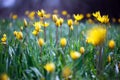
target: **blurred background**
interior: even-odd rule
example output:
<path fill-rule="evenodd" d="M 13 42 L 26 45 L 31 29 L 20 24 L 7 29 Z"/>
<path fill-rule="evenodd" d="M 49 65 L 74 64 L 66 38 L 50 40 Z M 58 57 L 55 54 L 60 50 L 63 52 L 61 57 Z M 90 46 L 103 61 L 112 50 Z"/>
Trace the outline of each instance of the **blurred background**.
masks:
<path fill-rule="evenodd" d="M 23 16 L 26 10 L 32 11 L 33 10 L 37 11 L 38 10 L 42 9 L 46 10 L 46 11 L 51 13 L 56 9 L 60 11 L 65 10 L 67 10 L 69 14 L 78 13 L 82 13 L 84 14 L 94 12 L 100 10 L 102 14 L 109 14 L 110 17 L 114 17 L 116 18 L 120 17 L 120 0 L 0 0 L 0 18 L 7 17 L 9 17 L 9 15 L 11 12 L 15 14 L 18 14 L 19 16 Z"/>

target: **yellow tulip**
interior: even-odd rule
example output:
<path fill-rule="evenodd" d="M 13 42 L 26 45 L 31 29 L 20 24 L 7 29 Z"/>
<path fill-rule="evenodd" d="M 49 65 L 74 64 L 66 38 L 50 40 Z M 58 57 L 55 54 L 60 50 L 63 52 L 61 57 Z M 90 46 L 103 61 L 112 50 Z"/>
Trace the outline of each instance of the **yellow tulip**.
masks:
<path fill-rule="evenodd" d="M 24 17 L 24 27 L 27 27 L 27 21 Z"/>
<path fill-rule="evenodd" d="M 79 52 L 75 51 L 71 51 L 70 54 L 71 58 L 74 60 L 78 59 L 81 55 Z"/>
<path fill-rule="evenodd" d="M 39 32 L 35 30 L 33 30 L 32 34 L 36 36 L 40 33 Z"/>
<path fill-rule="evenodd" d="M 55 64 L 51 62 L 52 63 L 47 63 L 44 67 L 47 72 L 53 72 L 55 69 Z"/>
<path fill-rule="evenodd" d="M 68 14 L 66 10 L 63 10 L 62 13 L 63 16 L 66 16 Z"/>
<path fill-rule="evenodd" d="M 114 40 L 110 40 L 109 43 L 109 48 L 112 49 L 115 47 L 115 41 Z"/>
<path fill-rule="evenodd" d="M 4 73 L 5 74 L 0 75 L 0 80 L 9 80 L 9 79 L 8 75 Z"/>
<path fill-rule="evenodd" d="M 44 17 L 45 15 L 45 11 L 43 9 L 39 11 L 38 10 L 37 15 L 40 17 Z"/>
<path fill-rule="evenodd" d="M 58 16 L 54 14 L 53 16 L 52 14 L 52 19 L 55 23 L 58 19 Z"/>
<path fill-rule="evenodd" d="M 65 47 L 67 43 L 67 42 L 66 38 L 61 38 L 60 41 L 60 45 L 63 47 Z"/>
<path fill-rule="evenodd" d="M 40 38 L 39 38 L 38 43 L 40 47 L 41 45 L 41 48 L 44 44 L 44 39 Z"/>
<path fill-rule="evenodd" d="M 112 56 L 108 55 L 108 62 L 111 62 L 111 57 Z"/>
<path fill-rule="evenodd" d="M 45 26 L 45 28 L 49 26 L 49 23 L 48 22 L 44 22 L 42 25 L 44 28 Z"/>
<path fill-rule="evenodd" d="M 68 21 L 67 22 L 69 27 L 71 27 L 73 24 L 73 20 L 72 19 L 68 19 Z"/>
<path fill-rule="evenodd" d="M 84 54 L 85 51 L 84 47 L 80 47 L 80 53 L 83 54 Z"/>

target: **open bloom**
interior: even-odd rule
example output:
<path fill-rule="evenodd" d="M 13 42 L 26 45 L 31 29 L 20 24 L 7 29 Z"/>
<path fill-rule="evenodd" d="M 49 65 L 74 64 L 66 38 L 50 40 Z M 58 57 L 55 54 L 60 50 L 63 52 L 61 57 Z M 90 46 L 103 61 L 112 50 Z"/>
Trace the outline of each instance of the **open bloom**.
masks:
<path fill-rule="evenodd" d="M 29 13 L 28 16 L 31 20 L 34 20 L 35 14 L 35 12 L 33 11 Z"/>
<path fill-rule="evenodd" d="M 14 31 L 14 33 L 15 37 L 19 40 L 22 40 L 23 38 L 23 33 L 21 31 L 17 32 L 19 31 Z"/>
<path fill-rule="evenodd" d="M 49 23 L 48 22 L 44 22 L 42 25 L 44 28 L 45 26 L 45 28 L 49 26 Z"/>
<path fill-rule="evenodd" d="M 84 17 L 84 15 L 83 14 L 79 14 L 75 15 L 75 13 L 73 16 L 76 21 L 79 21 L 83 19 Z"/>
<path fill-rule="evenodd" d="M 99 45 L 104 42 L 104 41 L 106 37 L 107 32 L 106 28 L 104 28 L 100 26 L 96 27 L 94 27 L 87 32 L 87 42 L 90 43 L 91 43 L 96 46 Z"/>
<path fill-rule="evenodd" d="M 62 71 L 62 76 L 67 79 L 72 73 L 72 69 L 71 71 L 70 67 L 64 67 Z"/>
<path fill-rule="evenodd" d="M 37 15 L 40 17 L 44 17 L 45 15 L 45 11 L 43 9 L 39 11 L 38 10 Z"/>
<path fill-rule="evenodd" d="M 53 72 L 55 69 L 55 64 L 51 62 L 52 63 L 47 63 L 44 67 L 47 72 Z"/>

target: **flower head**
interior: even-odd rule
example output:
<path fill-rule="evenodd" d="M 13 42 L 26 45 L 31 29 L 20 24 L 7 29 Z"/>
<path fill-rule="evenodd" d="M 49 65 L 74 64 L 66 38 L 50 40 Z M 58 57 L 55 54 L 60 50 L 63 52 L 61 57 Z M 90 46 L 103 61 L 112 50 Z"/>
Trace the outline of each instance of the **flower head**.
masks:
<path fill-rule="evenodd" d="M 114 40 L 110 40 L 108 46 L 109 44 L 109 48 L 112 49 L 115 47 L 115 41 Z"/>
<path fill-rule="evenodd" d="M 72 19 L 68 19 L 68 21 L 67 22 L 69 27 L 71 27 L 73 24 L 73 20 Z"/>
<path fill-rule="evenodd" d="M 40 17 L 44 17 L 45 15 L 45 11 L 43 9 L 39 11 L 38 10 L 37 15 Z"/>
<path fill-rule="evenodd" d="M 9 79 L 8 75 L 4 73 L 5 74 L 1 74 L 0 76 L 0 80 L 9 80 Z"/>
<path fill-rule="evenodd" d="M 71 51 L 70 54 L 71 58 L 74 60 L 78 59 L 81 55 L 79 52 L 75 51 Z"/>
<path fill-rule="evenodd" d="M 52 63 L 47 63 L 44 67 L 47 72 L 53 72 L 55 69 L 55 64 L 51 62 Z"/>
<path fill-rule="evenodd" d="M 54 14 L 52 15 L 52 19 L 55 23 L 58 19 L 58 16 Z"/>
<path fill-rule="evenodd" d="M 67 43 L 67 42 L 66 38 L 61 38 L 60 41 L 60 45 L 63 47 L 65 47 Z"/>
<path fill-rule="evenodd" d="M 27 21 L 24 17 L 24 27 L 27 27 Z"/>
<path fill-rule="evenodd" d="M 70 67 L 64 67 L 62 71 L 62 75 L 64 78 L 68 78 L 72 73 L 72 69 L 71 71 Z"/>
<path fill-rule="evenodd" d="M 90 43 L 91 43 L 96 46 L 99 45 L 104 42 L 105 38 L 106 38 L 107 30 L 104 28 L 100 26 L 96 27 L 94 27 L 87 32 L 87 42 Z"/>
<path fill-rule="evenodd" d="M 49 26 L 49 23 L 48 22 L 44 22 L 42 25 L 44 28 L 45 26 L 45 28 Z"/>
<path fill-rule="evenodd" d="M 41 45 L 41 48 L 44 44 L 44 39 L 40 38 L 39 38 L 38 43 L 40 47 Z"/>
<path fill-rule="evenodd" d="M 75 13 L 73 16 L 76 21 L 79 21 L 83 19 L 84 17 L 84 15 L 83 14 L 79 14 L 75 15 Z"/>
<path fill-rule="evenodd" d="M 63 10 L 62 13 L 63 16 L 66 16 L 68 14 L 66 10 Z"/>
<path fill-rule="evenodd" d="M 35 12 L 33 11 L 29 13 L 28 16 L 31 20 L 34 20 L 35 14 Z"/>
<path fill-rule="evenodd" d="M 6 44 L 7 38 L 6 34 L 3 34 L 3 37 L 1 39 L 2 44 Z"/>
<path fill-rule="evenodd" d="M 84 47 L 80 47 L 80 53 L 83 54 L 84 54 L 85 51 Z"/>

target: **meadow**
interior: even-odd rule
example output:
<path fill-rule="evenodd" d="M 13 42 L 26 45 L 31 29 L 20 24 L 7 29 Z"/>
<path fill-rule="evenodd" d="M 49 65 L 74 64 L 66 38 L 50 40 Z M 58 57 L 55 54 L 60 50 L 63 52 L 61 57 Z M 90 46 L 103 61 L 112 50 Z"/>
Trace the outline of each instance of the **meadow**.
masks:
<path fill-rule="evenodd" d="M 0 22 L 0 39 L 1 37 L 0 46 L 0 80 L 55 80 L 119 80 L 120 78 L 120 25 L 120 21 L 115 23 L 115 19 L 111 21 L 110 22 L 111 18 L 105 17 L 106 15 L 101 16 L 99 11 L 93 14 L 92 13 L 87 14 L 87 18 L 86 16 L 82 14 L 78 15 L 73 15 L 71 18 L 64 10 L 63 15 L 68 17 L 61 18 L 55 14 L 50 16 L 50 14 L 45 13 L 44 9 L 37 12 L 26 12 L 27 17 L 26 15 L 23 19 L 23 16 L 22 18 L 14 14 L 13 13 L 9 19 L 1 19 Z"/>

